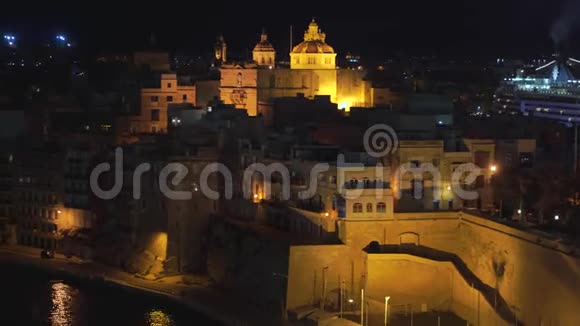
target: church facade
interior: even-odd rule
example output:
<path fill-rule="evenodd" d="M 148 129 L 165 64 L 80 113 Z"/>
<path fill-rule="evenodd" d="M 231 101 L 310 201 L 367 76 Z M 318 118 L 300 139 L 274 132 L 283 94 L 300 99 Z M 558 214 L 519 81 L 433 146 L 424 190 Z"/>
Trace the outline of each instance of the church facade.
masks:
<path fill-rule="evenodd" d="M 222 63 L 221 67 L 220 94 L 221 100 L 227 104 L 233 104 L 238 108 L 247 110 L 249 115 L 255 116 L 264 112 L 269 106 L 272 99 L 279 97 L 295 97 L 299 92 L 310 98 L 319 95 L 330 96 L 331 101 L 337 103 L 339 108 L 347 110 L 352 106 L 370 106 L 370 83 L 364 80 L 365 70 L 338 69 L 336 63 L 336 54 L 333 48 L 326 43 L 326 35 L 320 29 L 316 22 L 312 20 L 304 34 L 304 41 L 293 47 L 290 56 L 290 68 L 276 67 L 275 59 L 276 53 L 265 32 L 262 32 L 260 41 L 253 50 L 253 61 L 244 63 Z"/>

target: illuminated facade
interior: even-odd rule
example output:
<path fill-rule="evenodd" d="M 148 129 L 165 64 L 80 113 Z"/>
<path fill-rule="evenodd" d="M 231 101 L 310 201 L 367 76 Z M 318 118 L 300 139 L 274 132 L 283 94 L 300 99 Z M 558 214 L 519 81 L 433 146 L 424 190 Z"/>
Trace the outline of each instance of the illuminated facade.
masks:
<path fill-rule="evenodd" d="M 304 35 L 304 41 L 293 48 L 290 54 L 291 60 L 291 69 L 335 69 L 336 65 L 336 54 L 333 48 L 325 42 L 326 40 L 326 34 L 321 31 L 318 25 L 313 19 Z"/>
<path fill-rule="evenodd" d="M 257 63 L 260 66 L 264 66 L 272 69 L 275 65 L 275 50 L 271 43 L 268 41 L 266 31 L 262 31 L 260 42 L 254 47 L 253 52 L 253 61 Z"/>
<path fill-rule="evenodd" d="M 317 95 L 329 95 L 332 102 L 338 103 L 340 109 L 348 109 L 352 106 L 370 106 L 370 83 L 364 80 L 365 71 L 361 70 L 341 69 L 336 68 L 336 54 L 331 46 L 326 43 L 326 35 L 321 32 L 316 22 L 312 21 L 305 33 L 303 42 L 295 46 L 290 54 L 291 58 L 290 68 L 276 68 L 275 63 L 275 48 L 268 42 L 266 33 L 262 33 L 260 41 L 253 50 L 253 62 L 222 64 L 221 68 L 220 93 L 221 100 L 228 104 L 233 104 L 238 108 L 247 110 L 249 115 L 256 116 L 263 112 L 269 105 L 271 99 L 279 97 L 294 97 L 298 93 L 303 93 L 305 97 L 311 98 Z"/>
<path fill-rule="evenodd" d="M 187 103 L 195 105 L 195 86 L 191 85 L 179 85 L 176 74 L 162 74 L 160 78 L 160 87 L 156 88 L 145 88 L 141 89 L 141 107 L 140 114 L 135 116 L 131 116 L 129 120 L 129 132 L 132 134 L 149 133 L 166 133 L 168 125 L 168 106 L 174 103 Z"/>
<path fill-rule="evenodd" d="M 220 36 L 217 41 L 214 47 L 214 56 L 217 63 L 220 64 L 226 62 L 227 58 L 227 46 L 223 36 Z"/>

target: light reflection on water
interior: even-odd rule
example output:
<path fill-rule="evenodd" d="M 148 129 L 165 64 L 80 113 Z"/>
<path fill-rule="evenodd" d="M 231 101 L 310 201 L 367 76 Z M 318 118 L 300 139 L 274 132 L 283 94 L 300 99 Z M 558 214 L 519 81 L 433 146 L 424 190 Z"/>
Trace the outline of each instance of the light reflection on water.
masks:
<path fill-rule="evenodd" d="M 79 296 L 79 291 L 73 287 L 58 281 L 54 281 L 51 285 L 51 298 L 52 304 L 49 318 L 51 326 L 73 326 L 77 324 L 78 320 L 75 323 L 75 311 L 81 308 L 74 305 L 83 305 L 78 302 L 83 300 Z M 146 326 L 174 326 L 176 325 L 171 315 L 161 309 L 155 308 L 147 312 L 144 319 Z"/>
<path fill-rule="evenodd" d="M 149 312 L 147 318 L 147 322 L 148 326 L 170 326 L 174 325 L 173 321 L 170 315 L 169 315 L 161 310 L 154 309 Z"/>
<path fill-rule="evenodd" d="M 50 314 L 50 320 L 52 326 L 68 326 L 72 325 L 73 315 L 72 310 L 73 312 L 73 301 L 77 291 L 62 282 L 52 283 L 51 289 L 52 287 L 51 299 L 52 297 L 52 306 Z"/>

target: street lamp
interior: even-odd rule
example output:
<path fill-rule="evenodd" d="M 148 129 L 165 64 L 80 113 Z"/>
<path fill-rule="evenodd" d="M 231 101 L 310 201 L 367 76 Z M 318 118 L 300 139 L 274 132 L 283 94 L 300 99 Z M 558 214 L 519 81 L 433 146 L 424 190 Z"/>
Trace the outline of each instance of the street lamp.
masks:
<path fill-rule="evenodd" d="M 364 289 L 361 289 L 361 299 L 360 316 L 360 325 L 364 325 L 364 300 L 365 302 L 364 297 L 365 299 L 364 293 Z"/>
<path fill-rule="evenodd" d="M 496 172 L 497 170 L 497 166 L 496 165 L 492 165 L 490 168 L 491 173 L 492 172 Z"/>
<path fill-rule="evenodd" d="M 387 326 L 388 316 L 388 302 L 390 298 L 390 296 L 385 296 L 385 301 L 384 318 L 384 325 Z"/>

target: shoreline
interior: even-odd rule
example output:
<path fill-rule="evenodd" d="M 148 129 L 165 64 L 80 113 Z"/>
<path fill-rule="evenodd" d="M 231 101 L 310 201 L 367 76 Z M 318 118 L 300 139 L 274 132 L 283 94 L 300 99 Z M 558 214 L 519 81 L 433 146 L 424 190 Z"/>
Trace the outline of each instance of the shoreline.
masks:
<path fill-rule="evenodd" d="M 30 267 L 53 274 L 66 280 L 100 286 L 105 286 L 137 294 L 143 294 L 169 301 L 199 314 L 203 315 L 207 318 L 223 325 L 249 325 L 254 323 L 248 322 L 243 322 L 241 318 L 230 311 L 219 309 L 217 305 L 209 303 L 203 303 L 203 298 L 196 300 L 189 296 L 184 298 L 187 286 L 178 286 L 140 279 L 119 270 L 114 273 L 107 273 L 113 267 L 92 263 L 79 264 L 57 258 L 49 259 L 43 259 L 38 256 L 34 257 L 26 253 L 19 252 L 13 248 L 5 246 L 0 246 L 0 262 Z M 211 292 L 211 288 L 203 288 L 204 291 Z M 221 308 L 229 308 L 227 304 L 222 304 Z M 158 285 L 154 288 L 146 283 Z M 165 289 L 161 289 L 159 285 L 164 285 Z M 124 274 L 123 279 L 117 276 Z M 190 290 L 196 289 L 190 286 Z"/>

